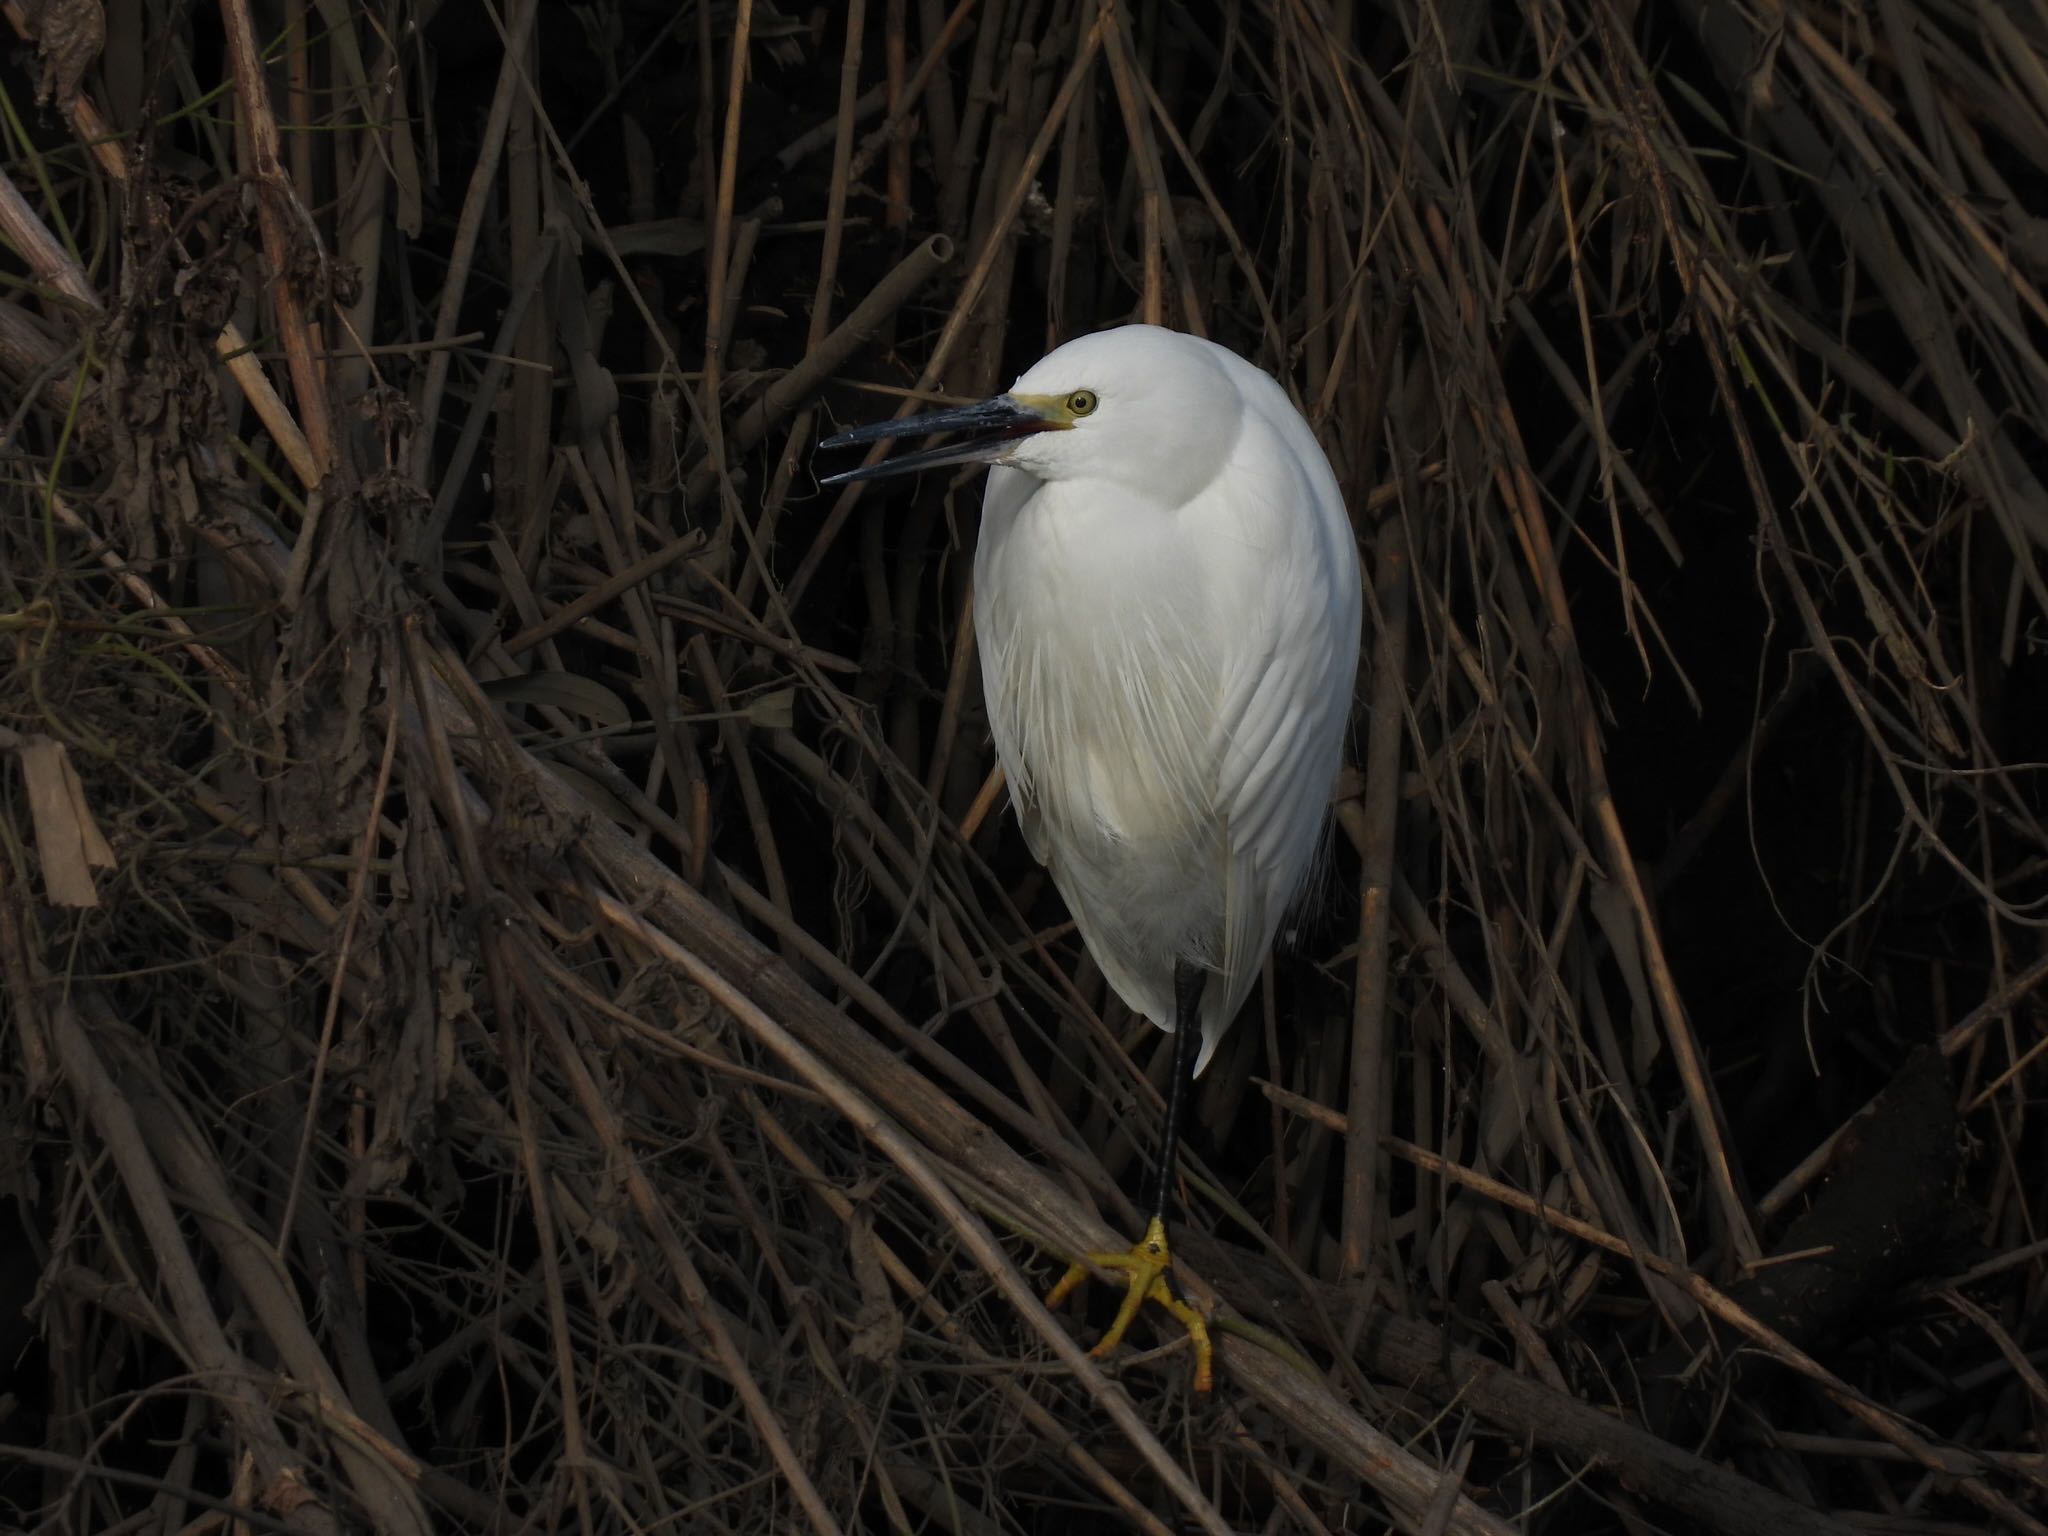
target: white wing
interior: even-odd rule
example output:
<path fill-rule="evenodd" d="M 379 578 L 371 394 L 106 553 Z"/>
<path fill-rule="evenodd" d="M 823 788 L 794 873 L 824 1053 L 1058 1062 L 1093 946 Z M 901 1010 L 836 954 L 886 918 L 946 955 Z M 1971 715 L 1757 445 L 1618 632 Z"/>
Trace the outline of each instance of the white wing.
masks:
<path fill-rule="evenodd" d="M 1334 477 L 1307 427 L 1272 380 L 1245 365 L 1247 405 L 1261 416 L 1269 434 L 1250 441 L 1248 478 L 1285 483 L 1279 464 L 1293 469 L 1297 501 L 1281 538 L 1268 545 L 1263 627 L 1270 641 L 1261 654 L 1247 654 L 1231 678 L 1218 712 L 1217 803 L 1229 848 L 1228 893 L 1214 1016 L 1205 1007 L 1205 1026 L 1220 1034 L 1248 994 L 1281 920 L 1302 889 L 1314 864 L 1342 751 L 1358 661 L 1362 597 L 1355 545 Z"/>
<path fill-rule="evenodd" d="M 1250 991 L 1280 922 L 1301 891 L 1314 864 L 1341 755 L 1356 663 L 1356 618 L 1318 594 L 1303 593 L 1276 647 L 1238 678 L 1220 716 L 1221 749 L 1217 801 L 1226 832 L 1229 860 L 1226 917 L 1210 1027 L 1220 1034 Z"/>

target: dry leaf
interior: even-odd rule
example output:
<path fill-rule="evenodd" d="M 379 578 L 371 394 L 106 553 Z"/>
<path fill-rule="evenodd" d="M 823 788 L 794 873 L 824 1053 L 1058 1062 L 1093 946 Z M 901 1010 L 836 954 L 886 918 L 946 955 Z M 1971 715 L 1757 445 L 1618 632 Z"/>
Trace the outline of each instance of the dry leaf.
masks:
<path fill-rule="evenodd" d="M 106 41 L 106 19 L 100 0 L 30 0 L 26 7 L 29 32 L 37 42 L 42 66 L 38 82 L 37 103 L 53 102 L 67 117 L 75 108 L 82 79 L 98 58 Z"/>
<path fill-rule="evenodd" d="M 856 1358 L 880 1364 L 896 1358 L 902 1345 L 903 1325 L 883 1266 L 871 1216 L 864 1209 L 856 1212 L 848 1230 L 849 1252 L 853 1273 L 862 1298 L 854 1320 L 847 1351 Z"/>
<path fill-rule="evenodd" d="M 47 899 L 54 905 L 90 909 L 99 905 L 92 871 L 116 867 L 114 852 L 98 828 L 64 743 L 39 735 L 22 738 L 18 748 L 28 792 Z"/>

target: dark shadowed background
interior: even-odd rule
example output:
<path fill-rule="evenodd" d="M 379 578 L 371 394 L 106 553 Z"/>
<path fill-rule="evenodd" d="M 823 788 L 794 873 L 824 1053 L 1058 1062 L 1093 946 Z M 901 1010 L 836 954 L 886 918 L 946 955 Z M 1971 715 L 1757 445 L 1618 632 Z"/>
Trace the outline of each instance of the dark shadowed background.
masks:
<path fill-rule="evenodd" d="M 2048 1533 L 2048 1139 L 2041 1127 L 2048 894 L 2048 455 L 2048 22 L 2031 9 L 1937 3 L 929 0 L 814 5 L 633 0 L 5 0 L 0 375 L 0 1527 L 48 1530 L 746 1530 Z M 1203 333 L 1276 373 L 1318 431 L 1348 496 L 1367 570 L 1366 654 L 1324 873 L 1198 1091 L 1184 1282 L 1225 1331 L 1216 1393 L 1191 1397 L 1185 1348 L 1148 1323 L 1102 1372 L 1073 1363 L 1107 1308 L 1049 1318 L 1033 1302 L 1077 1249 L 1128 1237 L 1170 1051 L 1103 987 L 994 785 L 969 612 L 979 477 L 955 471 L 821 492 L 815 442 L 842 426 L 995 391 L 1063 338 L 1140 318 Z"/>

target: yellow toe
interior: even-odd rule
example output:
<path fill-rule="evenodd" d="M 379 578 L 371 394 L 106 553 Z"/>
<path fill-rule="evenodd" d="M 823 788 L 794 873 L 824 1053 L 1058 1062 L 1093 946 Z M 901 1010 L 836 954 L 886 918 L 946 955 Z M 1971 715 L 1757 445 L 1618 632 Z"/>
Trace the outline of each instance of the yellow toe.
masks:
<path fill-rule="evenodd" d="M 1190 1336 L 1195 1354 L 1194 1391 L 1207 1392 L 1213 1387 L 1213 1348 L 1202 1314 L 1174 1293 L 1168 1278 L 1171 1260 L 1164 1222 L 1155 1216 L 1141 1239 L 1126 1253 L 1092 1253 L 1083 1262 L 1073 1263 L 1045 1299 L 1048 1307 L 1058 1307 L 1090 1277 L 1091 1267 L 1121 1272 L 1126 1276 L 1126 1291 L 1115 1318 L 1089 1354 L 1102 1359 L 1116 1348 L 1146 1300 L 1156 1303 L 1179 1320 Z"/>

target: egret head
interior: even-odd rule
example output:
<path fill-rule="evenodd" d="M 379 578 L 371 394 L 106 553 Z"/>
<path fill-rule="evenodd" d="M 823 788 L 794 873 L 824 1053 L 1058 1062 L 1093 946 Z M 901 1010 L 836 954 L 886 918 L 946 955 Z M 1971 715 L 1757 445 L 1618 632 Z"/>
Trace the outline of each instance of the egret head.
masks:
<path fill-rule="evenodd" d="M 1006 393 L 975 405 L 927 413 L 854 429 L 820 444 L 829 449 L 906 436 L 959 433 L 952 443 L 830 477 L 825 484 L 888 476 L 946 464 L 984 462 L 1008 465 L 1044 480 L 1094 478 L 1129 488 L 1176 506 L 1210 483 L 1230 453 L 1242 425 L 1244 404 L 1211 343 L 1153 326 L 1132 325 L 1071 340 L 1028 369 Z"/>

